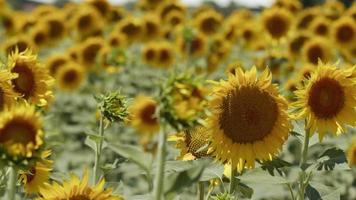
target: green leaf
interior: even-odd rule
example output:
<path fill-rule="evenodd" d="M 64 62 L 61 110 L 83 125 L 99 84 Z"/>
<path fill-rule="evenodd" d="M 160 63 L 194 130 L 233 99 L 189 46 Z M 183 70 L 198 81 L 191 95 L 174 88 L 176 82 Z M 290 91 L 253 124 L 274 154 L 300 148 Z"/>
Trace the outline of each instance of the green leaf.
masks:
<path fill-rule="evenodd" d="M 246 185 L 240 182 L 239 182 L 238 186 L 238 190 L 243 196 L 244 197 L 250 199 L 251 199 L 254 192 L 253 189 Z"/>
<path fill-rule="evenodd" d="M 208 181 L 215 178 L 220 178 L 223 176 L 224 170 L 224 166 L 220 164 L 216 163 L 210 163 L 205 169 L 201 177 L 200 176 L 200 181 Z"/>
<path fill-rule="evenodd" d="M 340 190 L 332 187 L 326 186 L 320 183 L 314 182 L 310 182 L 307 187 L 306 190 L 306 195 L 309 199 L 314 200 L 339 200 L 340 198 Z"/>
<path fill-rule="evenodd" d="M 250 171 L 246 173 L 239 177 L 240 180 L 246 183 L 250 183 L 269 184 L 282 184 L 289 183 L 290 181 L 283 177 L 275 175 L 276 176 L 272 176 L 260 168 L 256 168 L 256 169 Z"/>
<path fill-rule="evenodd" d="M 335 147 L 334 147 L 324 151 L 321 155 L 318 160 L 317 167 L 318 170 L 325 170 L 329 171 L 330 170 L 334 170 L 335 167 L 339 165 L 341 165 L 342 169 L 345 169 L 345 166 L 346 165 L 347 161 L 344 151 Z M 341 164 L 345 164 L 345 165 L 343 165 Z"/>
<path fill-rule="evenodd" d="M 148 173 L 150 173 L 152 162 L 152 155 L 144 152 L 142 150 L 135 146 L 122 144 L 113 144 L 109 143 L 108 146 L 110 149 L 121 156 L 126 158 L 130 160 L 135 163 Z"/>
<path fill-rule="evenodd" d="M 86 145 L 92 149 L 94 151 L 96 151 L 96 145 L 97 143 L 88 136 L 87 138 L 86 136 L 85 143 L 84 141 L 85 145 Z"/>
<path fill-rule="evenodd" d="M 292 165 L 292 164 L 279 158 L 274 158 L 273 160 L 269 161 L 257 161 L 261 164 L 261 168 L 264 170 L 268 171 L 269 174 L 273 176 L 275 176 L 275 171 L 277 171 L 279 175 L 283 176 L 284 174 L 285 173 L 281 170 L 286 167 L 291 167 Z"/>
<path fill-rule="evenodd" d="M 171 198 L 185 187 L 189 187 L 199 181 L 202 175 L 204 170 L 212 161 L 211 159 L 199 159 L 192 161 L 173 161 L 167 162 L 166 168 L 165 187 L 165 195 L 166 199 Z"/>

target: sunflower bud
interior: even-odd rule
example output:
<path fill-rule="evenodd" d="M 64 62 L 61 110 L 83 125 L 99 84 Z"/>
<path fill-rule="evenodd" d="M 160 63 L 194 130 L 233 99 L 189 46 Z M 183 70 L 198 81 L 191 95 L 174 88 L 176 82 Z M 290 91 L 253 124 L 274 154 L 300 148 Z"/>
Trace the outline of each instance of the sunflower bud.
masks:
<path fill-rule="evenodd" d="M 126 121 L 129 114 L 127 108 L 127 102 L 126 97 L 122 95 L 118 92 L 110 92 L 112 93 L 103 94 L 95 97 L 98 103 L 98 108 L 105 118 L 111 122 L 118 121 L 116 122 L 122 121 Z"/>
<path fill-rule="evenodd" d="M 227 193 L 221 193 L 216 196 L 212 198 L 215 200 L 233 200 L 234 199 L 233 196 Z"/>

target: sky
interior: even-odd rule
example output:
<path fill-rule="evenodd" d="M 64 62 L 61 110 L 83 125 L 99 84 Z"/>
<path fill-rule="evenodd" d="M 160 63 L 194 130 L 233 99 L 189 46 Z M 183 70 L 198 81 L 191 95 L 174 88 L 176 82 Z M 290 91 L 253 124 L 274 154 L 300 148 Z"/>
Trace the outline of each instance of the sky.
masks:
<path fill-rule="evenodd" d="M 224 6 L 228 5 L 231 1 L 236 2 L 247 7 L 254 7 L 263 6 L 265 7 L 270 5 L 275 1 L 273 0 L 212 0 L 214 1 L 222 6 Z M 185 4 L 191 6 L 196 6 L 201 4 L 204 0 L 180 0 Z M 108 0 L 113 4 L 122 4 L 128 2 L 137 1 L 135 0 Z M 54 0 L 34 0 L 32 1 L 42 2 L 46 2 L 50 3 L 56 1 Z M 72 1 L 79 2 L 84 1 L 82 0 L 74 0 Z"/>

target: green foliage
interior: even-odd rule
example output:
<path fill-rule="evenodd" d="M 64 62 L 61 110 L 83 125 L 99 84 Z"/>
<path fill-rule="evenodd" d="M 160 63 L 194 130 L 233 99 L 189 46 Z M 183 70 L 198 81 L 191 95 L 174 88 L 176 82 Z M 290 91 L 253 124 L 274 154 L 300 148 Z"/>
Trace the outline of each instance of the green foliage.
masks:
<path fill-rule="evenodd" d="M 318 158 L 316 166 L 318 170 L 326 170 L 328 171 L 333 170 L 338 167 L 343 169 L 347 169 L 347 160 L 344 151 L 335 147 L 325 150 Z"/>
<path fill-rule="evenodd" d="M 284 173 L 283 169 L 287 167 L 291 167 L 292 165 L 292 164 L 279 158 L 274 158 L 273 160 L 269 161 L 257 161 L 261 164 L 261 168 L 264 170 L 268 171 L 269 174 L 273 176 L 275 175 L 275 171 L 278 172 L 279 175 L 282 176 L 284 175 Z"/>
<path fill-rule="evenodd" d="M 306 196 L 311 200 L 339 200 L 340 198 L 340 191 L 341 190 L 330 187 L 324 185 L 319 183 L 314 182 L 310 182 L 306 188 Z"/>

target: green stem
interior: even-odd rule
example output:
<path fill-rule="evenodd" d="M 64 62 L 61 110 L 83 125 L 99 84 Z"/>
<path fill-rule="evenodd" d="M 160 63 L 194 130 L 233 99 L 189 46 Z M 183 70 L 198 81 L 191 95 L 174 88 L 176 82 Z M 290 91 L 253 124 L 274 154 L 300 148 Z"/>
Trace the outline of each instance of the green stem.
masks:
<path fill-rule="evenodd" d="M 100 139 L 97 145 L 96 144 L 95 160 L 93 172 L 93 176 L 94 178 L 93 180 L 95 185 L 99 180 L 99 171 L 100 161 L 102 149 L 103 142 L 104 130 L 104 118 L 103 113 L 101 113 L 99 125 L 99 133 Z"/>
<path fill-rule="evenodd" d="M 7 198 L 5 199 L 11 200 L 15 200 L 16 189 L 17 177 L 17 173 L 14 167 L 10 167 L 10 169 L 8 185 Z"/>
<path fill-rule="evenodd" d="M 204 189 L 205 191 L 204 186 L 204 182 L 201 182 L 201 180 L 198 184 L 198 200 L 204 200 L 204 194 L 205 196 L 204 191 L 205 193 Z"/>
<path fill-rule="evenodd" d="M 157 159 L 157 171 L 155 179 L 154 192 L 154 196 L 155 200 L 161 200 L 162 198 L 162 194 L 164 187 L 163 181 L 164 177 L 165 162 L 166 148 L 166 135 L 165 130 L 162 126 L 162 129 L 159 135 L 159 146 Z"/>
<path fill-rule="evenodd" d="M 302 152 L 300 165 L 299 163 L 300 168 L 301 167 L 306 163 L 308 151 L 309 145 L 310 133 L 310 129 L 306 129 L 305 131 L 305 135 L 303 147 Z"/>
<path fill-rule="evenodd" d="M 307 160 L 309 145 L 310 133 L 310 129 L 306 127 L 305 132 L 304 142 L 302 150 L 301 160 L 299 164 L 299 166 L 302 170 L 301 175 L 300 173 L 299 188 L 299 198 L 300 200 L 304 200 L 305 189 L 306 187 L 305 179 L 306 173 L 304 168 L 303 167 Z"/>
<path fill-rule="evenodd" d="M 235 192 L 236 184 L 237 184 L 237 180 L 235 176 L 236 176 L 237 172 L 236 166 L 232 161 L 231 168 L 231 175 L 230 182 L 229 193 L 232 194 Z"/>
<path fill-rule="evenodd" d="M 294 192 L 293 191 L 292 187 L 290 183 L 285 184 L 287 185 L 291 195 L 291 199 L 294 200 L 295 200 Z"/>

